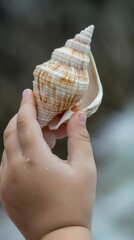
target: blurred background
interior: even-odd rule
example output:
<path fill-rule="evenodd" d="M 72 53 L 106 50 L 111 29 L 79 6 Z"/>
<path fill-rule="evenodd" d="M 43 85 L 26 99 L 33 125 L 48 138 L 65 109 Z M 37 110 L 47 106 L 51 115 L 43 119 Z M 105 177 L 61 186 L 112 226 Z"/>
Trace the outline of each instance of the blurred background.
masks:
<path fill-rule="evenodd" d="M 93 232 L 94 240 L 102 240 L 106 239 L 113 240 L 133 240 L 134 232 L 134 159 L 134 72 L 133 58 L 134 38 L 134 22 L 133 18 L 134 8 L 134 0 L 27 0 L 19 1 L 17 0 L 0 0 L 0 87 L 1 91 L 0 98 L 0 152 L 2 156 L 3 145 L 2 134 L 9 120 L 18 110 L 21 98 L 22 91 L 26 88 L 32 88 L 33 72 L 36 65 L 41 63 L 50 59 L 51 53 L 55 48 L 63 46 L 66 40 L 72 37 L 90 24 L 95 24 L 95 30 L 92 45 L 92 50 L 103 86 L 104 92 L 104 96 L 102 104 L 97 113 L 89 119 L 87 124 L 91 137 L 98 173 L 98 178 L 97 193 L 93 221 Z M 19 240 L 24 239 L 5 214 L 0 205 L 0 239 Z M 65 160 L 67 154 L 66 147 L 66 140 L 60 140 L 53 151 Z"/>

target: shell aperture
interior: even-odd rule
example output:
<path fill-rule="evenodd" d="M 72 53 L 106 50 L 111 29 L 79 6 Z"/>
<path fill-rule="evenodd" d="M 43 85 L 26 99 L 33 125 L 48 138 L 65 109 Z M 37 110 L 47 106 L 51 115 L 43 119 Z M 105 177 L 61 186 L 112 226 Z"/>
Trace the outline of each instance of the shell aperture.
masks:
<path fill-rule="evenodd" d="M 81 103 L 81 100 L 89 87 L 90 82 L 88 69 L 90 64 L 90 46 L 92 35 L 94 30 L 94 26 L 92 25 L 83 30 L 72 39 L 67 40 L 67 41 L 63 47 L 54 50 L 50 60 L 42 64 L 37 66 L 34 72 L 33 90 L 37 105 L 37 118 L 39 123 L 42 128 L 50 123 L 57 115 L 70 111 L 74 109 L 78 109 L 78 107 Z M 49 128 L 55 128 L 54 126 Z"/>

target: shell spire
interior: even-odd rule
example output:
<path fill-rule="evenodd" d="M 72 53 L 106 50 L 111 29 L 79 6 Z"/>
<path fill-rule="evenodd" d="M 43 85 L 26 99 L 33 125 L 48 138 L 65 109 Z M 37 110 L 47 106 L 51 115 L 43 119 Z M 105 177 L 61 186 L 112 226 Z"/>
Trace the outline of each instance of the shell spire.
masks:
<path fill-rule="evenodd" d="M 52 60 L 57 61 L 63 64 L 69 65 L 69 66 L 84 70 L 86 70 L 89 64 L 89 57 L 90 45 L 94 29 L 94 26 L 92 25 L 86 28 L 74 37 L 74 39 L 69 39 L 65 44 L 65 46 L 54 50 L 54 51 L 51 58 Z M 72 55 L 73 57 L 74 58 L 70 59 Z M 73 50 L 75 51 L 72 51 Z"/>
<path fill-rule="evenodd" d="M 89 55 L 90 51 L 90 45 L 94 29 L 93 24 L 83 30 L 72 39 L 67 40 L 67 41 L 63 47 L 55 49 L 53 52 L 50 60 L 40 65 L 38 65 L 34 71 L 34 77 L 33 86 L 34 94 L 37 104 L 37 108 L 38 120 L 41 127 L 46 126 L 54 117 L 63 112 L 69 109 L 74 109 L 78 106 L 88 87 L 90 82 L 89 77 L 88 70 L 90 59 Z"/>
<path fill-rule="evenodd" d="M 71 39 L 66 42 L 66 46 L 71 47 L 75 50 L 82 52 L 86 54 L 89 54 L 91 41 L 94 29 L 94 25 L 92 25 L 88 27 L 81 31 L 79 35 L 78 33 L 74 38 L 75 39 Z"/>

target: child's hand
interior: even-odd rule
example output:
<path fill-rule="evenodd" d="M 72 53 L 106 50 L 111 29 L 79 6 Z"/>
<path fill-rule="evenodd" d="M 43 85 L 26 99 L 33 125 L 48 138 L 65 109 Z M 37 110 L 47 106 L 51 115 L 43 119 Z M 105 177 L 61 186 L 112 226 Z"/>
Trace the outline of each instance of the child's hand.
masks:
<path fill-rule="evenodd" d="M 50 148 L 44 140 L 42 132 L 36 118 L 36 110 L 32 91 L 26 90 L 23 95 L 23 99 L 18 113 L 9 123 L 4 134 L 4 142 L 5 150 L 2 159 L 0 187 L 1 191 L 1 201 L 9 216 L 19 229 L 27 240 L 39 240 L 48 233 L 58 229 L 70 226 L 80 226 L 86 228 L 91 228 L 92 209 L 95 197 L 96 177 L 96 170 L 88 134 L 85 122 L 86 122 L 85 115 L 77 113 L 70 119 L 67 126 L 68 148 L 68 156 L 67 161 L 63 161 L 52 153 Z"/>
<path fill-rule="evenodd" d="M 57 130 L 49 130 L 49 128 L 48 127 L 44 127 L 42 131 L 43 132 L 43 136 L 45 140 L 51 149 L 54 147 L 57 139 L 60 139 L 66 136 L 67 134 L 66 132 L 67 124 L 66 123 L 62 124 Z"/>

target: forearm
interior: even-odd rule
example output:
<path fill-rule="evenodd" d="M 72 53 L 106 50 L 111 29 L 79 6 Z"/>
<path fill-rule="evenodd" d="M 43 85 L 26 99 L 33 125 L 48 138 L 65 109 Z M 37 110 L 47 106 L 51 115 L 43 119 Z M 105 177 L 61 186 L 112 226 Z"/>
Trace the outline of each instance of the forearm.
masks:
<path fill-rule="evenodd" d="M 50 233 L 43 237 L 41 240 L 64 240 L 62 239 L 67 240 L 75 240 L 73 239 L 82 240 L 89 240 L 93 239 L 91 237 L 91 233 L 88 228 L 77 226 L 69 226 L 71 227 L 61 228 Z"/>

